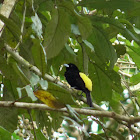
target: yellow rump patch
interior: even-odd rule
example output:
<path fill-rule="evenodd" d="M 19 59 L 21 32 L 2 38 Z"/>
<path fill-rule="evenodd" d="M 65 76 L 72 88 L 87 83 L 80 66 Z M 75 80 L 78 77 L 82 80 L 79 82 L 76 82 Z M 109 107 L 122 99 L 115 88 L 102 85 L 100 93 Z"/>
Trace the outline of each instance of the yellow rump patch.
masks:
<path fill-rule="evenodd" d="M 85 87 L 90 91 L 92 91 L 92 81 L 88 78 L 89 77 L 84 74 L 85 73 L 80 72 L 80 74 L 79 72 L 80 76 L 83 80 L 85 84 Z"/>

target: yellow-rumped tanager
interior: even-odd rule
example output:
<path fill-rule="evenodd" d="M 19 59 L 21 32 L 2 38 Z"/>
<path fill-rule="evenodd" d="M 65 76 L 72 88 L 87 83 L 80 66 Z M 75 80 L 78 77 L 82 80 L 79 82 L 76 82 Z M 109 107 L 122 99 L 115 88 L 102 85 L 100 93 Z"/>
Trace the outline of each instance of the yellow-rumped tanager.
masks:
<path fill-rule="evenodd" d="M 84 73 L 80 72 L 76 65 L 75 65 L 71 63 L 67 64 L 64 64 L 64 65 L 66 68 L 65 77 L 67 81 L 70 85 L 72 87 L 78 90 L 79 90 L 83 91 L 86 95 L 87 100 L 87 104 L 91 107 L 93 107 L 92 105 L 92 101 L 90 93 L 92 90 L 92 82 Z"/>

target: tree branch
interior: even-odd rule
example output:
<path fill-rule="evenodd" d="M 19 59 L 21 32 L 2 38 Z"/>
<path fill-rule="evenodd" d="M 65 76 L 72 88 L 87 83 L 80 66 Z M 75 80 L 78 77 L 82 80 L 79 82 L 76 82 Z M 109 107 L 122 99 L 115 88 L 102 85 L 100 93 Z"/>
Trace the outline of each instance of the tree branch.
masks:
<path fill-rule="evenodd" d="M 11 12 L 16 2 L 16 0 L 4 0 L 4 1 L 0 9 L 0 14 L 1 14 L 6 17 L 9 18 Z M 0 37 L 2 35 L 3 27 L 4 27 L 4 23 L 0 20 Z"/>
<path fill-rule="evenodd" d="M 104 111 L 91 110 L 87 109 L 77 108 L 73 108 L 77 113 L 85 115 L 91 115 L 95 117 L 104 117 L 113 118 L 113 119 L 122 121 L 126 122 L 130 124 L 134 124 L 135 123 L 140 122 L 140 117 L 127 117 L 123 115 L 120 115 L 114 112 Z M 0 107 L 14 107 L 18 108 L 33 109 L 47 110 L 52 111 L 56 111 L 68 113 L 67 109 L 66 108 L 58 109 L 51 108 L 44 104 L 34 103 L 17 102 L 12 103 L 14 102 L 11 101 L 0 101 Z"/>
<path fill-rule="evenodd" d="M 39 76 L 42 76 L 42 74 L 39 69 L 35 66 L 32 65 L 22 57 L 17 53 L 19 52 L 17 52 L 13 49 L 7 44 L 5 44 L 5 48 L 9 54 L 11 54 L 12 57 L 19 63 L 23 65 L 27 68 L 34 72 Z M 44 76 L 46 80 L 51 81 L 49 82 L 53 82 L 59 85 L 60 86 L 64 87 L 65 88 L 69 88 L 61 82 L 57 80 L 57 82 L 55 78 L 47 74 L 44 75 L 46 76 Z"/>
<path fill-rule="evenodd" d="M 119 70 L 118 72 L 122 75 L 129 77 L 129 78 L 133 76 L 130 74 L 124 73 L 123 71 Z"/>
<path fill-rule="evenodd" d="M 42 74 L 39 69 L 35 66 L 32 65 L 22 57 L 17 53 L 19 52 L 17 52 L 7 44 L 5 44 L 5 48 L 10 55 L 11 53 L 11 55 L 16 61 L 22 65 L 23 65 L 27 68 L 34 72 L 39 76 L 42 76 Z M 55 83 L 62 87 L 66 89 L 70 92 L 72 93 L 75 92 L 76 90 L 74 91 L 74 89 L 68 87 L 68 86 L 57 80 L 53 77 L 47 74 L 45 74 L 44 78 L 48 81 Z M 103 110 L 101 107 L 94 103 L 93 102 L 93 107 L 98 110 Z M 87 100 L 83 97 L 78 97 L 78 98 L 86 103 L 87 103 Z M 73 95 L 75 95 L 74 93 Z"/>

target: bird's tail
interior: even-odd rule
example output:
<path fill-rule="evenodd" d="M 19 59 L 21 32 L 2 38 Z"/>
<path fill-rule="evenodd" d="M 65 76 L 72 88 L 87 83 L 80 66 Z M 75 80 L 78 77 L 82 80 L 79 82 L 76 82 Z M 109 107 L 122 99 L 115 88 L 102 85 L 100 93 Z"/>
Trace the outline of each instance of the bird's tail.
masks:
<path fill-rule="evenodd" d="M 93 107 L 92 103 L 92 99 L 89 91 L 84 92 L 86 93 L 87 103 L 90 107 Z"/>

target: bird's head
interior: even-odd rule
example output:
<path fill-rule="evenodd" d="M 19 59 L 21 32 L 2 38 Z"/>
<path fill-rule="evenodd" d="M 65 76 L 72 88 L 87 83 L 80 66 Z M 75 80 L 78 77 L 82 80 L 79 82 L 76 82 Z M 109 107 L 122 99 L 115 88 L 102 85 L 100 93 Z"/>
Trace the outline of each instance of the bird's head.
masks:
<path fill-rule="evenodd" d="M 66 68 L 66 70 L 72 70 L 79 71 L 76 65 L 71 63 L 67 64 L 64 64 L 64 65 Z"/>

